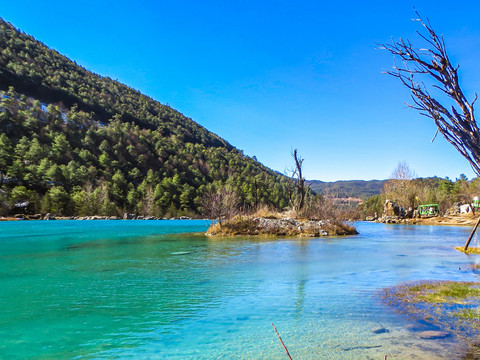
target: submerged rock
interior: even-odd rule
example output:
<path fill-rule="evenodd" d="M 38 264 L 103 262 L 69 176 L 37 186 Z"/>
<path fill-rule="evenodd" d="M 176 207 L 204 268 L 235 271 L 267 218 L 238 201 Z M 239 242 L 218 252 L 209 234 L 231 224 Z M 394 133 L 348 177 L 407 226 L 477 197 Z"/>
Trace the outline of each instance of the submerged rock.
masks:
<path fill-rule="evenodd" d="M 371 330 L 371 332 L 375 334 L 378 334 L 389 333 L 390 331 L 384 327 L 378 327 Z"/>
<path fill-rule="evenodd" d="M 418 336 L 422 339 L 427 339 L 431 340 L 438 339 L 442 339 L 450 336 L 450 333 L 443 331 L 437 331 L 429 330 L 427 331 L 423 331 L 418 333 Z"/>

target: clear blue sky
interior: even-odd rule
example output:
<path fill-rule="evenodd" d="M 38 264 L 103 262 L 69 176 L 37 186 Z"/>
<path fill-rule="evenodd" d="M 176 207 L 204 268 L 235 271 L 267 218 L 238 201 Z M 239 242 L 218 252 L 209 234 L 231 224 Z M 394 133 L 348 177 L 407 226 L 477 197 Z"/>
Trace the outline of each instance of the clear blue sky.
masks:
<path fill-rule="evenodd" d="M 445 39 L 451 58 L 460 64 L 461 83 L 470 99 L 480 90 L 480 2 L 476 1 L 331 1 L 182 1 L 16 1 L 4 1 L 0 9 L 0 16 L 22 30 L 92 71 L 116 79 L 178 110 L 268 166 L 282 172 L 292 165 L 291 150 L 296 147 L 305 159 L 304 171 L 307 178 L 327 181 L 355 179 L 387 179 L 399 161 L 405 161 L 420 176 L 448 176 L 454 180 L 462 172 L 470 178 L 474 175 L 467 162 L 440 136 L 431 144 L 435 129 L 432 121 L 407 108 L 410 93 L 395 80 L 381 73 L 393 65 L 392 58 L 387 52 L 377 49 L 377 45 L 401 36 L 417 42 L 415 31 L 421 28 L 413 20 L 415 7 Z"/>

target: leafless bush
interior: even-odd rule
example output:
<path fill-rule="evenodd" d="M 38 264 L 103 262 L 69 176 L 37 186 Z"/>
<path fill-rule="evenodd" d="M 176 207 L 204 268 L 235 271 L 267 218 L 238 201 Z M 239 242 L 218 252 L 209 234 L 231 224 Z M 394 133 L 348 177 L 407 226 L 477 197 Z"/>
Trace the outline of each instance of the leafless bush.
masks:
<path fill-rule="evenodd" d="M 227 187 L 223 187 L 223 188 L 216 190 L 211 191 L 205 194 L 202 200 L 203 208 L 203 214 L 213 220 L 217 220 L 221 226 L 223 221 L 231 218 L 237 214 L 239 210 L 239 199 L 235 191 Z"/>
<path fill-rule="evenodd" d="M 301 213 L 302 218 L 310 219 L 327 220 L 336 221 L 340 222 L 346 219 L 345 212 L 334 199 L 335 198 L 319 195 L 308 197 L 304 208 Z"/>

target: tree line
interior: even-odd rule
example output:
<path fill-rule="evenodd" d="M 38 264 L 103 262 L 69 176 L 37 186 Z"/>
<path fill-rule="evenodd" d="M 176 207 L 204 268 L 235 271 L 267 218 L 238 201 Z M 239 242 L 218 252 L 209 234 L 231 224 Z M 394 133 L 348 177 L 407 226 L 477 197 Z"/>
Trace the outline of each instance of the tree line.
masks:
<path fill-rule="evenodd" d="M 0 192 L 3 215 L 19 212 L 38 213 L 53 213 L 59 215 L 120 215 L 125 212 L 156 216 L 200 216 L 203 212 L 203 197 L 208 193 L 218 191 L 227 186 L 235 191 L 241 208 L 253 208 L 262 203 L 279 209 L 289 205 L 288 191 L 291 181 L 286 177 L 266 167 L 234 148 L 209 146 L 200 142 L 192 143 L 175 134 L 166 135 L 162 130 L 145 128 L 133 122 L 126 122 L 116 115 L 105 123 L 97 121 L 94 116 L 74 106 L 68 109 L 57 105 L 45 104 L 36 99 L 18 93 L 12 88 L 0 92 Z M 17 208 L 26 202 L 30 204 L 25 208 Z"/>

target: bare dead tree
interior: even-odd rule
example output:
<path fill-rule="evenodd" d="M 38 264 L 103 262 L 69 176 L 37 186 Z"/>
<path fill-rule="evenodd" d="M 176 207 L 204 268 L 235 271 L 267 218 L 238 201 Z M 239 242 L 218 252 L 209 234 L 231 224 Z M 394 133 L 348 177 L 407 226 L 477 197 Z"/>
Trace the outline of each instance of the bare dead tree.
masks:
<path fill-rule="evenodd" d="M 437 131 L 432 141 L 439 132 L 466 158 L 477 175 L 480 175 L 480 134 L 474 113 L 474 105 L 477 99 L 477 94 L 470 103 L 459 85 L 458 69 L 459 65 L 453 66 L 447 54 L 444 39 L 434 31 L 428 20 L 424 21 L 416 11 L 417 19 L 426 31 L 426 36 L 417 30 L 417 34 L 427 43 L 427 48 L 415 48 L 409 41 L 401 38 L 397 41 L 392 40 L 392 44 L 382 44 L 381 47 L 394 55 L 394 70 L 385 72 L 399 79 L 403 85 L 410 90 L 413 103 L 410 107 L 419 111 L 421 115 L 431 118 L 437 126 Z M 425 75 L 435 83 L 431 86 L 447 96 L 448 105 L 431 96 L 424 82 L 417 81 L 417 77 Z M 397 65 L 396 60 L 401 60 L 402 65 Z"/>
<path fill-rule="evenodd" d="M 410 207 L 413 208 L 418 189 L 414 181 L 416 175 L 414 171 L 410 169 L 410 168 L 406 162 L 400 162 L 393 171 L 388 182 L 384 186 L 384 192 L 389 199 L 396 201 L 398 205 L 406 209 Z"/>
<path fill-rule="evenodd" d="M 302 168 L 304 159 L 299 155 L 297 149 L 294 149 L 292 155 L 295 163 L 295 167 L 290 171 L 292 175 L 291 176 L 295 181 L 294 190 L 291 195 L 291 199 L 292 205 L 295 211 L 299 212 L 305 207 L 305 202 L 308 190 L 308 186 L 305 185 L 305 178 L 303 177 Z"/>

